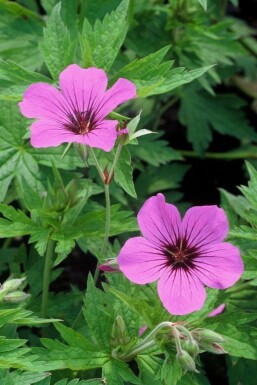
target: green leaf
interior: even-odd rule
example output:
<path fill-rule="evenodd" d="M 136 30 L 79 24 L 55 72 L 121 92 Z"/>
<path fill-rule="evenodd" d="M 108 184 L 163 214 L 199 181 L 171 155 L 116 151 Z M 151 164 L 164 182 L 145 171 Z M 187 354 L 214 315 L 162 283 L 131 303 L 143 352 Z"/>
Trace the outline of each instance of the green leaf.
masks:
<path fill-rule="evenodd" d="M 185 68 L 176 68 L 172 70 L 171 69 L 173 62 L 169 61 L 162 63 L 162 60 L 169 50 L 169 46 L 163 48 L 156 52 L 142 59 L 137 59 L 133 61 L 126 66 L 122 68 L 112 81 L 113 83 L 118 77 L 123 77 L 128 79 L 135 83 L 137 90 L 137 97 L 145 97 L 153 95 L 162 94 L 170 91 L 182 85 L 190 82 L 202 75 L 212 67 L 212 66 L 205 67 L 190 71 L 186 71 Z"/>
<path fill-rule="evenodd" d="M 8 99 L 19 101 L 22 99 L 22 95 L 25 90 L 31 83 L 40 82 L 51 83 L 51 79 L 41 74 L 27 70 L 26 68 L 22 67 L 14 62 L 9 60 L 0 60 L 0 79 L 2 80 L 2 84 L 0 88 L 0 97 L 3 101 L 3 99 L 10 100 Z"/>
<path fill-rule="evenodd" d="M 54 80 L 57 80 L 61 71 L 67 67 L 68 65 L 73 63 L 76 47 L 77 42 L 75 38 L 71 38 L 70 34 L 67 28 L 64 24 L 61 17 L 61 1 L 53 9 L 49 18 L 47 22 L 46 28 L 44 30 L 44 40 L 41 46 L 41 50 L 46 64 Z"/>
<path fill-rule="evenodd" d="M 144 161 L 155 167 L 162 165 L 160 164 L 165 164 L 173 160 L 182 160 L 181 155 L 175 150 L 171 148 L 166 140 L 158 139 L 162 136 L 162 132 L 157 134 L 144 136 L 139 139 L 139 146 L 130 146 L 130 151 L 132 155 L 132 159 L 139 159 Z"/>
<path fill-rule="evenodd" d="M 119 184 L 128 194 L 134 198 L 138 197 L 137 196 L 134 185 L 133 180 L 133 169 L 131 163 L 131 156 L 129 150 L 125 147 L 123 147 L 117 164 L 114 172 L 114 176 L 115 182 Z"/>
<path fill-rule="evenodd" d="M 0 3 L 0 57 L 3 59 L 7 59 L 13 61 L 30 70 L 34 70 L 38 68 L 42 65 L 42 59 L 38 47 L 38 43 L 42 36 L 42 31 L 43 21 L 39 15 L 22 6 L 16 2 L 2 0 Z"/>
<path fill-rule="evenodd" d="M 197 1 L 202 7 L 206 12 L 207 10 L 207 0 L 197 0 Z"/>
<path fill-rule="evenodd" d="M 131 384 L 142 385 L 142 384 L 138 377 L 135 376 L 127 364 L 123 362 L 113 359 L 109 361 L 103 366 L 103 376 L 106 380 L 109 385 L 123 385 L 125 381 Z"/>
<path fill-rule="evenodd" d="M 98 19 L 96 21 L 93 29 L 87 19 L 84 20 L 83 31 L 80 39 L 83 61 L 85 67 L 94 66 L 108 70 L 110 69 L 118 53 L 127 33 L 128 25 L 127 19 L 128 0 L 123 0 L 117 9 L 110 14 L 106 14 L 102 22 Z"/>
<path fill-rule="evenodd" d="M 0 370 L 0 380 L 2 380 L 1 385 L 31 385 L 37 383 L 43 379 L 46 378 L 50 377 L 50 373 L 33 373 L 17 371 L 12 371 L 12 372 L 5 370 Z"/>
<path fill-rule="evenodd" d="M 249 360 L 245 359 L 241 359 L 237 360 L 233 360 L 233 361 L 229 366 L 228 372 L 229 382 L 230 385 L 236 385 L 240 384 L 245 385 L 256 385 L 256 361 Z"/>
<path fill-rule="evenodd" d="M 101 290 L 97 289 L 94 284 L 93 278 L 89 276 L 87 284 L 87 291 L 84 302 L 85 306 L 83 312 L 90 330 L 95 340 L 98 344 L 101 350 L 110 353 L 111 348 L 110 344 L 112 329 L 113 323 L 114 325 L 115 315 L 110 300 L 109 296 Z"/>
<path fill-rule="evenodd" d="M 211 129 L 215 130 L 221 134 L 225 134 L 233 136 L 239 139 L 257 140 L 257 135 L 254 131 L 253 127 L 250 126 L 242 109 L 245 103 L 242 99 L 235 95 L 231 94 L 211 96 L 209 93 L 202 91 L 197 91 L 195 87 L 188 87 L 183 97 L 179 114 L 180 122 L 188 127 L 188 140 L 192 143 L 195 150 L 198 154 L 203 154 L 208 147 L 212 137 Z"/>
<path fill-rule="evenodd" d="M 245 325 L 236 327 L 232 324 L 221 324 L 217 330 L 217 332 L 225 338 L 225 343 L 222 345 L 227 353 L 233 356 L 257 360 L 257 329 L 248 326 L 246 330 Z"/>
<path fill-rule="evenodd" d="M 42 339 L 41 341 L 45 348 L 35 348 L 34 350 L 39 356 L 39 357 L 45 361 L 45 370 L 50 370 L 63 369 L 67 368 L 73 370 L 86 370 L 101 367 L 109 360 L 109 356 L 105 353 L 99 350 L 99 348 L 91 343 L 79 333 L 76 332 L 72 329 L 57 323 L 56 327 L 62 337 L 67 343 L 67 345 L 51 339 Z"/>

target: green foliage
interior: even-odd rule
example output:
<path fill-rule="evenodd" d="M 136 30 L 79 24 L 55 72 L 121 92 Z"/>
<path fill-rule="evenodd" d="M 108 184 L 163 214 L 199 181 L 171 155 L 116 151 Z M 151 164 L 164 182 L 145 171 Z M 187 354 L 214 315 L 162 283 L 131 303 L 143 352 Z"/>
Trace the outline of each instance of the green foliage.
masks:
<path fill-rule="evenodd" d="M 80 38 L 83 62 L 85 67 L 91 66 L 95 66 L 109 70 L 115 60 L 116 57 L 125 38 L 128 28 L 127 16 L 128 4 L 128 0 L 123 0 L 117 9 L 110 14 L 106 14 L 102 22 L 97 19 L 93 29 L 86 18 L 84 21 L 82 34 Z"/>
<path fill-rule="evenodd" d="M 41 49 L 43 56 L 45 62 L 54 80 L 57 80 L 61 71 L 74 61 L 74 57 L 77 43 L 76 39 L 72 38 L 67 28 L 63 22 L 61 16 L 61 1 L 53 9 L 49 18 L 46 26 L 44 29 L 44 40 L 41 45 Z"/>
<path fill-rule="evenodd" d="M 230 135 L 242 140 L 257 140 L 257 136 L 253 128 L 249 124 L 241 108 L 245 106 L 245 102 L 240 98 L 232 94 L 213 96 L 204 91 L 198 91 L 194 86 L 188 88 L 183 98 L 180 111 L 180 121 L 188 127 L 188 139 L 193 145 L 194 150 L 199 154 L 202 155 L 209 145 L 212 139 L 212 134 L 211 129 L 213 129 L 219 133 L 225 135 Z"/>

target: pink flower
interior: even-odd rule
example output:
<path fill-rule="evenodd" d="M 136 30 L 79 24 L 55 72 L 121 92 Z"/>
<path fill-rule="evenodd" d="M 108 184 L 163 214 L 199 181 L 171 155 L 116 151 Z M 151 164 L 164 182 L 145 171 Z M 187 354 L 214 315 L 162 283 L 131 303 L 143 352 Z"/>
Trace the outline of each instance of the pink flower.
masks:
<path fill-rule="evenodd" d="M 158 280 L 158 293 L 164 306 L 173 315 L 183 315 L 201 309 L 205 301 L 206 295 L 204 285 L 212 288 L 223 289 L 230 287 L 238 280 L 243 272 L 243 265 L 238 248 L 229 243 L 223 241 L 228 231 L 228 223 L 224 210 L 214 206 L 202 206 L 190 208 L 185 215 L 182 221 L 176 206 L 166 203 L 162 193 L 148 199 L 139 212 L 138 221 L 143 237 L 135 237 L 128 240 L 121 250 L 117 260 L 120 269 L 128 279 L 137 284 L 144 284 L 153 282 Z"/>
<path fill-rule="evenodd" d="M 94 67 L 86 69 L 82 69 L 78 65 L 74 64 L 67 67 L 60 75 L 59 80 L 60 90 L 46 83 L 35 83 L 28 87 L 23 96 L 23 101 L 19 103 L 22 114 L 28 118 L 34 118 L 38 119 L 31 125 L 31 144 L 35 147 L 46 147 L 57 146 L 64 142 L 68 143 L 75 142 L 109 151 L 113 148 L 117 135 L 116 127 L 119 121 L 115 120 L 106 120 L 105 117 L 120 104 L 136 96 L 136 89 L 133 83 L 121 77 L 110 89 L 106 90 L 108 80 L 106 74 L 103 70 Z"/>
<path fill-rule="evenodd" d="M 224 304 L 222 304 L 220 305 L 209 313 L 208 316 L 209 317 L 213 317 L 218 315 L 224 312 L 226 305 Z"/>

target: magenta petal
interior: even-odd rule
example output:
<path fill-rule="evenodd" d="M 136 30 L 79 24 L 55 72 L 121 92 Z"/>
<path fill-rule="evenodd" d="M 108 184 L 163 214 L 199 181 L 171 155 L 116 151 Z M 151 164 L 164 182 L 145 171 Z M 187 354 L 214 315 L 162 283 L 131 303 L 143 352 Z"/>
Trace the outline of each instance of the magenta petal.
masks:
<path fill-rule="evenodd" d="M 74 142 L 77 136 L 74 134 L 66 130 L 60 125 L 56 124 L 52 121 L 39 120 L 31 124 L 31 145 L 38 148 L 45 147 L 53 147 L 58 146 L 63 143 L 67 143 Z"/>
<path fill-rule="evenodd" d="M 114 147 L 117 136 L 116 127 L 118 122 L 114 120 L 104 120 L 97 124 L 98 125 L 87 134 L 83 135 L 77 135 L 74 141 L 93 147 L 101 149 L 107 152 L 111 150 Z"/>
<path fill-rule="evenodd" d="M 60 87 L 62 92 L 73 111 L 84 112 L 94 109 L 98 110 L 98 106 L 104 95 L 107 85 L 108 80 L 106 74 L 103 70 L 96 68 L 92 67 L 84 69 L 75 64 L 72 64 L 65 69 L 60 75 L 59 80 Z"/>
<path fill-rule="evenodd" d="M 205 249 L 207 250 L 202 250 L 200 256 L 194 259 L 193 264 L 194 264 L 193 273 L 207 286 L 212 288 L 223 289 L 227 288 L 235 284 L 241 276 L 244 270 L 244 266 L 238 248 L 229 243 L 220 243 L 222 244 L 212 245 Z"/>
<path fill-rule="evenodd" d="M 126 101 L 136 97 L 136 88 L 133 83 L 126 79 L 120 78 L 105 94 L 99 106 L 97 117 L 98 119 L 102 119 L 105 117 L 119 105 Z"/>
<path fill-rule="evenodd" d="M 140 229 L 144 237 L 151 241 L 161 245 L 174 244 L 179 236 L 179 228 L 181 224 L 181 220 L 180 215 L 176 207 L 171 204 L 166 203 L 163 194 L 159 194 L 148 199 L 147 199 L 143 206 L 139 212 L 137 217 Z"/>
<path fill-rule="evenodd" d="M 208 317 L 213 317 L 218 315 L 222 313 L 223 313 L 223 310 L 224 312 L 226 305 L 224 304 L 222 304 L 220 305 L 208 314 Z"/>
<path fill-rule="evenodd" d="M 161 254 L 159 250 L 155 248 L 152 244 L 142 237 L 135 237 L 128 240 L 122 248 L 119 255 L 117 259 L 118 264 L 120 269 L 128 279 L 135 283 L 140 284 L 144 284 L 156 281 L 162 274 L 163 268 L 166 261 L 165 257 Z"/>
<path fill-rule="evenodd" d="M 200 206 L 191 208 L 187 211 L 184 218 L 182 222 L 183 231 L 183 235 L 187 240 L 188 246 L 205 247 L 203 246 L 208 245 L 222 242 L 225 238 L 228 232 L 228 222 L 224 210 L 215 206 Z"/>
<path fill-rule="evenodd" d="M 171 272 L 168 268 L 165 274 L 161 277 L 158 283 L 158 290 L 159 296 L 162 302 L 164 307 L 168 310 L 168 312 L 174 315 L 184 315 L 198 310 L 202 308 L 204 304 L 206 296 L 206 293 L 203 285 L 198 278 L 192 275 L 188 272 L 180 268 L 177 269 Z"/>
<path fill-rule="evenodd" d="M 28 118 L 48 119 L 63 122 L 67 122 L 67 112 L 69 108 L 62 94 L 54 87 L 48 84 L 44 83 L 35 83 L 28 87 L 23 96 L 23 101 L 19 103 L 19 106 L 22 114 Z"/>

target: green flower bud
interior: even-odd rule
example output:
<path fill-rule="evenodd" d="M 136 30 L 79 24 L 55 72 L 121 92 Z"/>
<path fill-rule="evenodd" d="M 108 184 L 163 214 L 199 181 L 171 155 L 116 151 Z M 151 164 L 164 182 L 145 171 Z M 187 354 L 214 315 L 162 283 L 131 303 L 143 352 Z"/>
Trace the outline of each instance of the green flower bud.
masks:
<path fill-rule="evenodd" d="M 211 330 L 207 329 L 197 329 L 199 330 L 194 330 L 192 333 L 194 337 L 200 344 L 205 343 L 221 343 L 225 342 L 224 338 L 222 336 L 215 332 Z"/>
<path fill-rule="evenodd" d="M 184 350 L 181 350 L 181 351 L 177 353 L 176 358 L 180 366 L 185 369 L 191 371 L 197 372 L 194 359 L 191 357 L 189 353 Z"/>
<path fill-rule="evenodd" d="M 197 342 L 193 339 L 191 340 L 187 339 L 183 344 L 183 349 L 187 352 L 194 357 L 196 357 L 199 353 L 199 347 Z"/>
<path fill-rule="evenodd" d="M 222 346 L 220 344 L 214 343 L 201 343 L 201 347 L 206 351 L 216 354 L 224 354 L 226 353 Z"/>
<path fill-rule="evenodd" d="M 8 294 L 4 297 L 4 301 L 6 302 L 13 303 L 17 303 L 24 302 L 30 295 L 25 293 L 21 291 L 15 291 Z"/>
<path fill-rule="evenodd" d="M 14 291 L 19 288 L 22 285 L 23 281 L 27 278 L 23 277 L 25 278 L 17 279 L 10 279 L 4 282 L 1 288 L 2 292 L 3 291 L 9 292 Z"/>

